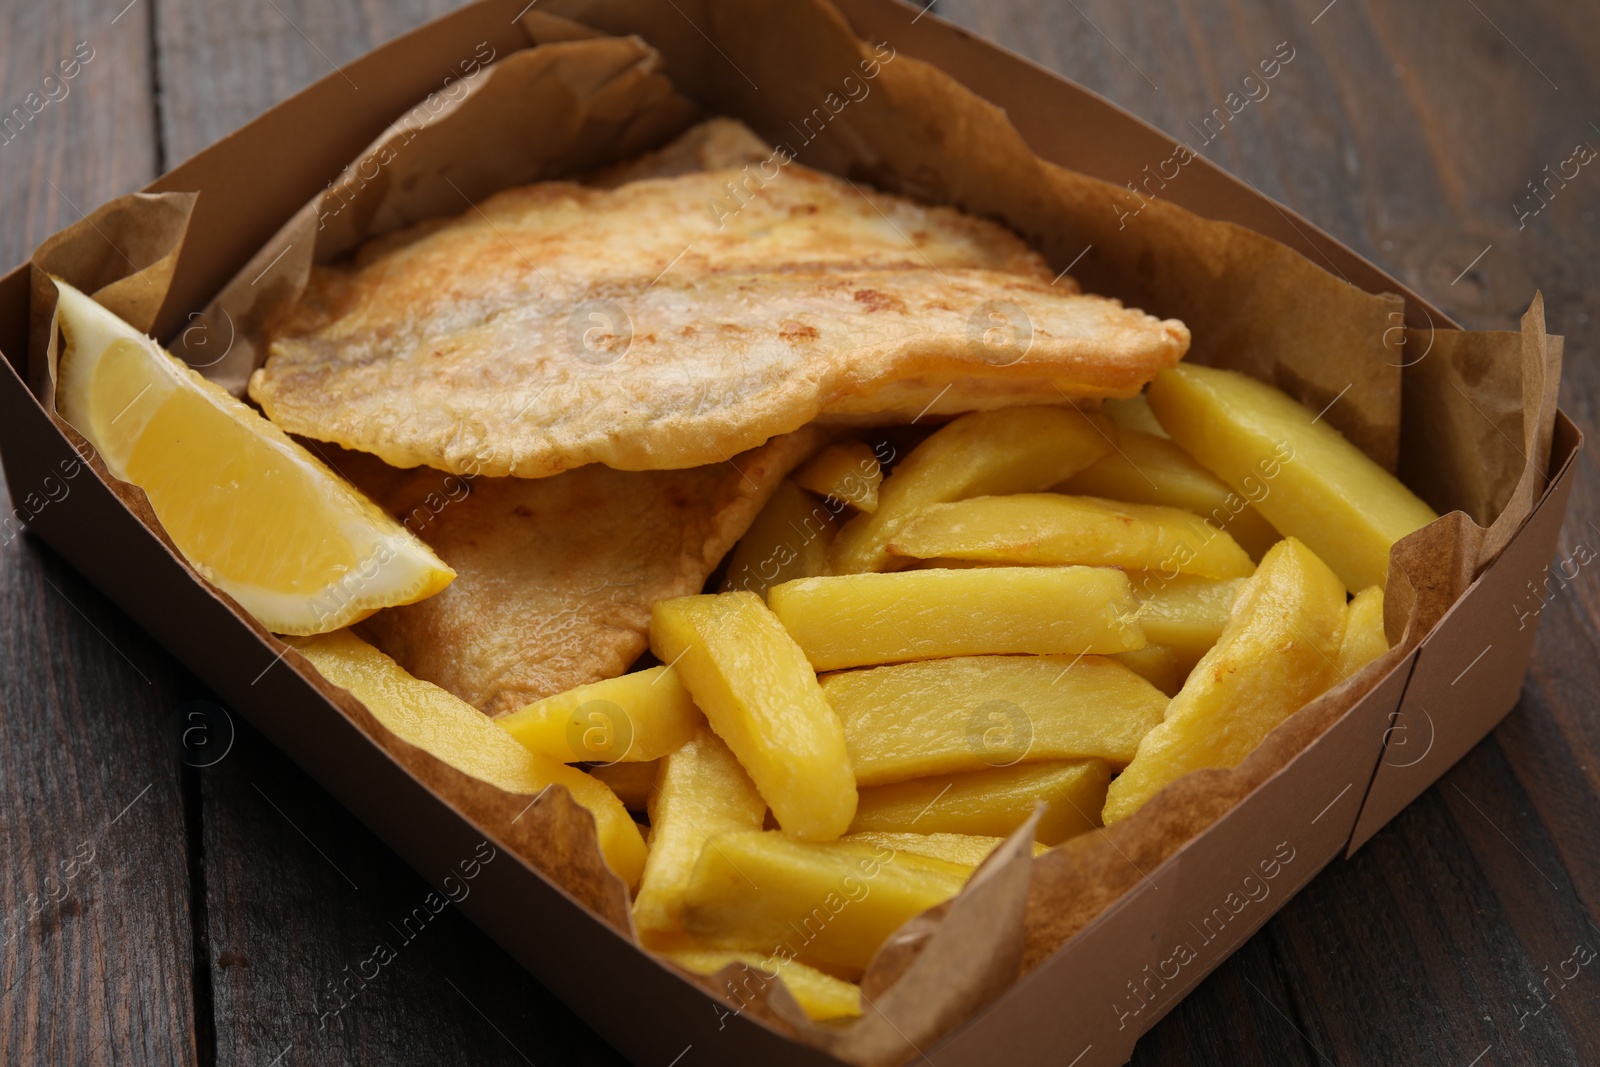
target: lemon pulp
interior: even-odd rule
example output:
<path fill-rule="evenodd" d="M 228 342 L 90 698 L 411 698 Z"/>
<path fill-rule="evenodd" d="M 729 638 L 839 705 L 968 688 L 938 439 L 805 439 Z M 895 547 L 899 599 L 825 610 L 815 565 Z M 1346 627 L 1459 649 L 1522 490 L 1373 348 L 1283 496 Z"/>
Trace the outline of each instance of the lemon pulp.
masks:
<path fill-rule="evenodd" d="M 85 295 L 60 282 L 58 315 L 67 343 L 61 357 L 57 398 L 59 412 L 97 448 L 111 473 L 142 488 L 169 538 L 195 567 L 276 633 L 307 634 L 336 630 L 382 607 L 412 602 L 442 590 L 455 575 L 430 549 L 262 416 L 188 368 Z"/>

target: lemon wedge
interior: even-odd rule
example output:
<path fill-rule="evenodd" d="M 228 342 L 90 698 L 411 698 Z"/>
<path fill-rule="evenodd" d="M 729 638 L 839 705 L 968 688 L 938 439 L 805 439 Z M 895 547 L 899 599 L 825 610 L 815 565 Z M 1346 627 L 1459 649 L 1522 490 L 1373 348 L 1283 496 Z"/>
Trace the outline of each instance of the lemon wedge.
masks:
<path fill-rule="evenodd" d="M 142 487 L 167 534 L 194 567 L 275 633 L 305 635 L 337 630 L 384 607 L 417 601 L 441 591 L 456 575 L 427 546 L 257 412 L 208 381 L 85 294 L 58 279 L 58 319 L 66 342 L 59 361 L 57 411 L 95 447 L 114 476 Z"/>

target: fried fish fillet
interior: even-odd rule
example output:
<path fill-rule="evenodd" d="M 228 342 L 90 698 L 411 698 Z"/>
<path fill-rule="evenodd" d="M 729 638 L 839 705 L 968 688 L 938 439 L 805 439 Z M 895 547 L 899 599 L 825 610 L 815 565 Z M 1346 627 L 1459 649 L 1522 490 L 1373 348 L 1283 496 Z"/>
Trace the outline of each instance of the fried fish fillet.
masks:
<path fill-rule="evenodd" d="M 250 394 L 276 423 L 300 435 L 374 453 L 393 465 L 540 478 L 595 462 L 626 470 L 685 468 L 718 462 L 822 416 L 887 423 L 920 415 L 1071 398 L 1128 395 L 1187 351 L 1187 328 L 1080 292 L 1010 232 L 990 222 L 866 189 L 772 155 L 758 164 L 634 180 L 613 189 L 550 181 L 499 193 L 454 219 L 435 220 L 367 244 L 348 265 L 317 269 L 299 305 L 275 331 L 266 363 L 250 380 Z M 700 149 L 660 152 L 657 166 L 750 157 L 749 143 L 701 132 Z"/>
<path fill-rule="evenodd" d="M 544 696 L 622 673 L 646 649 L 651 608 L 656 600 L 698 592 L 784 475 L 813 451 L 821 435 L 810 428 L 715 465 L 672 471 L 625 472 L 593 465 L 539 480 L 461 476 L 430 469 L 396 471 L 370 456 L 344 451 L 328 457 L 344 475 L 424 540 L 457 571 L 456 581 L 442 593 L 413 605 L 380 611 L 359 626 L 366 636 L 414 675 L 439 685 L 491 715 L 509 712 Z"/>

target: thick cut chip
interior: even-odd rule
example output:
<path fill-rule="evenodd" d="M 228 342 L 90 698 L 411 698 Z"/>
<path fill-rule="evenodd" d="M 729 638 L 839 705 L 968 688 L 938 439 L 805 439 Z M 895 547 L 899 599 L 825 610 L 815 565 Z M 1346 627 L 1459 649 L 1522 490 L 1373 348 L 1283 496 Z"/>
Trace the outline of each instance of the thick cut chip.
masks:
<path fill-rule="evenodd" d="M 732 964 L 742 963 L 759 976 L 741 982 L 735 996 L 752 994 L 751 980 L 764 985 L 766 981 L 781 980 L 802 1010 L 813 1022 L 861 1016 L 861 999 L 859 986 L 782 955 L 763 955 L 759 953 L 690 948 L 673 948 L 661 952 L 671 961 L 694 974 L 709 976 Z"/>
<path fill-rule="evenodd" d="M 1152 569 L 1217 578 L 1247 576 L 1254 568 L 1248 556 L 1228 535 L 1185 509 L 1052 493 L 1031 493 L 977 498 L 954 503 L 925 505 L 908 516 L 888 545 L 893 554 L 925 559 L 941 558 L 1012 564 L 1078 565 Z"/>
<path fill-rule="evenodd" d="M 662 760 L 646 762 L 621 762 L 596 766 L 589 769 L 589 774 L 609 787 L 631 812 L 647 813 L 649 799 L 654 793 Z"/>
<path fill-rule="evenodd" d="M 555 783 L 566 787 L 576 801 L 594 815 L 600 847 L 609 867 L 631 886 L 637 882 L 645 862 L 645 844 L 638 828 L 616 795 L 603 782 L 554 760 L 533 755 L 500 730 L 488 717 L 435 685 L 413 677 L 390 658 L 346 630 L 329 634 L 291 640 L 291 644 L 330 682 L 353 693 L 383 725 L 402 740 L 425 750 L 457 770 L 514 794 L 537 794 Z"/>
<path fill-rule="evenodd" d="M 1384 627 L 1384 611 L 1383 590 L 1375 586 L 1363 591 L 1352 599 L 1347 607 L 1346 627 L 1339 651 L 1337 676 L 1339 680 L 1349 677 L 1388 650 L 1389 646 Z"/>
<path fill-rule="evenodd" d="M 881 465 L 871 446 L 862 441 L 848 441 L 825 448 L 794 473 L 794 480 L 797 485 L 823 496 L 846 503 L 863 512 L 870 513 L 876 511 L 878 504 L 878 492 L 882 477 Z"/>
<path fill-rule="evenodd" d="M 1107 654 L 1143 647 L 1146 638 L 1135 616 L 1137 604 L 1126 576 L 1114 568 L 1076 567 L 995 567 L 839 575 L 795 580 L 768 590 L 769 605 L 818 671 L 945 657 L 996 654 Z"/>
<path fill-rule="evenodd" d="M 1178 445 L 1237 491 L 1255 501 L 1257 509 L 1283 535 L 1297 537 L 1340 576 L 1351 594 L 1385 582 L 1392 545 L 1437 517 L 1432 508 L 1318 416 L 1277 389 L 1241 373 L 1200 366 L 1186 366 L 1161 372 L 1147 392 L 1152 409 Z"/>
<path fill-rule="evenodd" d="M 1169 706 L 1163 723 L 1146 735 L 1134 759 L 1111 784 L 1103 815 L 1107 823 L 1130 816 L 1161 788 L 1192 770 L 1236 767 L 1271 730 L 1338 680 L 1337 665 L 1346 619 L 1345 593 L 1337 576 L 1303 544 L 1290 537 L 1272 549 L 1240 593 L 1221 639 L 1200 661 Z"/>
<path fill-rule="evenodd" d="M 1036 491 L 1048 488 L 1100 459 L 1112 449 L 1111 428 L 1075 410 L 1057 407 L 1033 407 L 965 415 L 942 427 L 912 450 L 881 486 L 877 511 L 855 517 L 843 528 L 830 553 L 829 568 L 834 575 L 901 568 L 911 561 L 891 556 L 886 547 L 903 521 L 920 507 L 978 496 Z"/>
<path fill-rule="evenodd" d="M 851 440 L 827 447 L 795 473 L 794 479 L 798 485 L 822 496 L 846 503 L 862 512 L 871 513 L 877 509 L 879 487 L 882 480 L 882 465 L 872 445 L 862 441 Z"/>
<path fill-rule="evenodd" d="M 1041 803 L 1046 807 L 1035 830 L 1036 841 L 1050 846 L 1098 826 L 1111 769 L 1104 760 L 1089 759 L 1021 764 L 965 774 L 932 777 L 862 790 L 856 817 L 850 828 L 851 835 L 869 831 L 947 833 L 1005 837 L 1023 825 Z"/>
<path fill-rule="evenodd" d="M 1004 837 L 948 833 L 913 833 L 870 831 L 846 836 L 840 840 L 861 842 L 976 867 L 1004 842 Z M 1033 854 L 1037 856 L 1048 850 L 1048 846 L 1034 841 Z"/>
<path fill-rule="evenodd" d="M 1145 680 L 1168 697 L 1174 696 L 1180 690 L 1188 672 L 1199 658 L 1180 655 L 1178 651 L 1169 646 L 1152 643 L 1141 649 L 1113 654 L 1109 658 L 1123 665 Z"/>
<path fill-rule="evenodd" d="M 642 937 L 653 942 L 680 932 L 683 895 L 697 859 L 709 838 L 726 832 L 761 829 L 768 806 L 731 751 L 709 728 L 702 727 L 694 739 L 664 759 L 654 795 L 650 799 L 650 850 L 632 913 Z"/>
<path fill-rule="evenodd" d="M 727 833 L 709 841 L 692 873 L 683 908 L 684 928 L 700 943 L 712 947 L 775 953 L 837 968 L 864 968 L 882 943 L 906 921 L 957 894 L 972 871 L 971 867 L 864 842 L 801 842 L 777 832 Z"/>
<path fill-rule="evenodd" d="M 383 607 L 426 599 L 449 584 L 454 574 L 433 552 L 266 419 L 162 350 L 157 344 L 78 290 L 57 280 L 59 321 L 66 343 L 59 362 L 58 412 L 96 448 L 112 475 L 140 486 L 169 537 L 193 567 L 274 632 L 305 635 L 340 629 Z"/>
<path fill-rule="evenodd" d="M 947 658 L 831 674 L 821 679 L 823 692 L 842 720 L 858 785 L 869 786 L 1030 761 L 1099 757 L 1121 767 L 1131 760 L 1143 735 L 1161 721 L 1168 698 L 1131 670 L 1102 656 L 980 656 Z"/>
<path fill-rule="evenodd" d="M 1228 534 L 1257 561 L 1281 537 L 1244 496 L 1239 495 L 1167 438 L 1119 427 L 1114 451 L 1056 487 L 1058 491 L 1130 502 L 1183 508 L 1197 514 Z M 1145 414 L 1154 420 L 1142 396 L 1138 399 Z M 1257 483 L 1257 494 L 1266 490 Z"/>
<path fill-rule="evenodd" d="M 718 562 L 745 530 L 781 477 L 809 453 L 816 439 L 809 431 L 785 436 L 727 463 L 681 471 L 622 472 L 595 465 L 547 479 L 477 478 L 431 470 L 399 471 L 359 452 L 335 455 L 338 468 L 430 545 L 459 575 L 449 590 L 424 602 L 378 613 L 361 625 L 366 634 L 412 673 L 434 682 L 490 714 L 502 714 L 577 686 L 621 675 L 646 648 L 651 606 L 658 600 L 698 592 Z"/>
<path fill-rule="evenodd" d="M 828 551 L 836 533 L 835 511 L 787 478 L 778 487 L 731 553 L 720 591 L 747 590 L 764 596 L 767 588 L 786 581 L 826 573 Z"/>
<path fill-rule="evenodd" d="M 677 174 L 605 188 L 550 181 L 501 192 L 450 220 L 432 220 L 371 242 L 349 264 L 317 268 L 299 305 L 276 327 L 266 363 L 251 379 L 250 394 L 274 421 L 294 433 L 378 454 L 391 464 L 534 478 L 597 462 L 619 469 L 664 469 L 715 463 L 825 415 L 878 422 L 1071 397 L 1126 396 L 1188 350 L 1187 328 L 1056 283 L 1041 258 L 1003 227 L 947 208 L 924 206 L 785 162 L 769 166 Z"/>
<path fill-rule="evenodd" d="M 1152 644 L 1171 647 L 1189 667 L 1199 660 L 1219 639 L 1230 618 L 1233 605 L 1246 579 L 1213 579 L 1146 571 L 1129 574 L 1134 595 L 1140 602 L 1138 618 L 1147 638 Z"/>
<path fill-rule="evenodd" d="M 835 839 L 847 828 L 856 806 L 856 790 L 843 730 L 801 649 L 755 593 L 739 592 L 683 597 L 656 603 L 650 629 L 651 651 L 674 667 L 717 734 L 723 739 L 752 778 L 782 828 L 795 837 L 811 840 Z"/>
<path fill-rule="evenodd" d="M 536 702 L 495 721 L 529 751 L 568 763 L 581 762 L 651 762 L 672 752 L 690 740 L 704 719 L 674 671 L 666 665 L 584 685 Z"/>
<path fill-rule="evenodd" d="M 1156 418 L 1142 392 L 1134 397 L 1108 399 L 1102 403 L 1101 411 L 1116 425 L 1120 428 L 1165 439 L 1168 435 Z"/>

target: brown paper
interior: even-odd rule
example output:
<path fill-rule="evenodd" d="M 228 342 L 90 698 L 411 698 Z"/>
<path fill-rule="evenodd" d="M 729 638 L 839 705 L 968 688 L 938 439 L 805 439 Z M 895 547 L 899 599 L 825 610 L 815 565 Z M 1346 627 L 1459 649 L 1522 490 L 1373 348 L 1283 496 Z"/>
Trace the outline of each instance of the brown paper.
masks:
<path fill-rule="evenodd" d="M 77 224 L 50 237 L 37 248 L 31 260 L 30 341 L 29 384 L 49 412 L 54 413 L 56 349 L 53 327 L 57 292 L 49 276 L 59 275 L 140 330 L 150 330 L 168 291 L 196 196 L 190 193 L 149 194 L 137 193 L 122 196 L 101 206 Z"/>
<path fill-rule="evenodd" d="M 271 239 L 175 341 L 172 350 L 234 394 L 242 396 L 250 373 L 265 359 L 265 332 L 276 315 L 299 300 L 314 266 L 353 251 L 362 241 L 429 218 L 458 214 L 495 191 L 539 180 L 564 177 L 635 156 L 683 130 L 696 116 L 695 110 L 655 69 L 657 56 L 639 41 L 606 38 L 526 50 L 511 55 L 456 83 L 449 96 L 433 95 L 397 121 Z M 217 337 L 232 339 L 222 358 L 193 344 Z"/>
<path fill-rule="evenodd" d="M 1536 300 L 1518 334 L 1402 330 L 1399 298 L 1365 293 L 1271 240 L 1228 223 L 1205 220 L 1163 199 L 1153 182 L 1132 192 L 1041 162 L 999 112 L 935 68 L 854 38 L 838 13 L 821 1 L 744 3 L 728 0 L 546 0 L 522 24 L 546 45 L 500 58 L 436 110 L 402 117 L 325 192 L 294 216 L 173 344 L 207 374 L 237 391 L 262 357 L 266 324 L 301 293 L 312 265 L 351 251 L 361 240 L 433 215 L 459 213 L 472 201 L 513 184 L 580 173 L 660 145 L 704 110 L 737 116 L 811 165 L 932 203 L 946 203 L 1007 223 L 1090 290 L 1187 322 L 1195 334 L 1191 359 L 1243 370 L 1288 390 L 1449 514 L 1395 547 L 1386 623 L 1396 648 L 1286 721 L 1238 768 L 1194 773 L 1167 788 L 1132 818 L 1070 841 L 1034 862 L 1014 839 L 951 904 L 924 915 L 890 942 L 866 978 L 869 1016 L 849 1026 L 812 1026 L 784 992 L 757 998 L 753 1012 L 768 1024 L 851 1063 L 892 1063 L 955 1025 L 1034 965 L 1301 751 L 1414 647 L 1522 523 L 1544 485 L 1562 346 L 1544 333 L 1542 301 Z M 190 203 L 173 196 L 121 198 L 46 243 L 35 256 L 34 388 L 47 406 L 52 398 L 53 293 L 38 284 L 44 270 L 62 275 L 145 329 L 156 319 L 180 251 Z M 630 931 L 626 892 L 600 861 L 591 817 L 559 789 L 529 802 L 469 778 L 387 733 L 357 702 L 296 663 L 387 752 L 447 801 L 619 930 Z M 141 490 L 111 482 L 133 511 L 159 531 Z M 232 339 L 219 358 L 215 338 Z"/>

